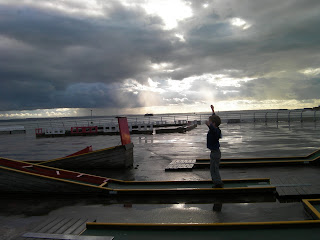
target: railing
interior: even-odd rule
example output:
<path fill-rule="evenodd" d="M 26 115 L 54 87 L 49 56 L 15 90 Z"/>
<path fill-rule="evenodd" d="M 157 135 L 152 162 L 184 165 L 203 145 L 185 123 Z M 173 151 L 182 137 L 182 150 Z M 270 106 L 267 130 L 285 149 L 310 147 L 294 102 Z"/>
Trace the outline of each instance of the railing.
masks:
<path fill-rule="evenodd" d="M 262 122 L 266 123 L 271 122 L 298 122 L 296 121 L 303 122 L 316 122 L 320 120 L 319 110 L 308 110 L 305 109 L 301 110 L 276 110 L 254 111 L 232 112 L 221 112 L 217 114 L 222 118 L 222 122 L 232 123 L 233 122 L 237 122 L 242 123 L 246 122 L 250 123 L 251 122 L 255 123 Z M 212 114 L 203 114 L 198 118 L 202 121 L 206 120 Z"/>
<path fill-rule="evenodd" d="M 299 109 L 301 110 L 270 110 L 248 111 L 240 111 L 218 112 L 215 113 L 221 117 L 223 123 L 255 123 L 288 122 L 288 123 L 295 122 L 316 122 L 320 121 L 320 110 Z M 100 126 L 112 123 L 117 125 L 117 120 L 114 116 L 106 117 L 95 117 L 91 119 L 90 116 L 86 118 L 64 119 L 42 119 L 30 121 L 19 122 L 19 125 L 25 126 L 25 129 L 33 130 L 37 128 L 61 128 L 69 131 L 73 127 Z M 191 121 L 197 121 L 198 123 L 202 123 L 207 120 L 211 113 L 180 114 L 156 114 L 153 116 L 148 116 L 146 117 L 142 115 L 138 116 L 128 116 L 127 119 L 130 124 L 149 124 L 160 125 L 156 122 L 170 124 Z M 11 125 L 7 122 L 0 125 L 2 126 Z"/>

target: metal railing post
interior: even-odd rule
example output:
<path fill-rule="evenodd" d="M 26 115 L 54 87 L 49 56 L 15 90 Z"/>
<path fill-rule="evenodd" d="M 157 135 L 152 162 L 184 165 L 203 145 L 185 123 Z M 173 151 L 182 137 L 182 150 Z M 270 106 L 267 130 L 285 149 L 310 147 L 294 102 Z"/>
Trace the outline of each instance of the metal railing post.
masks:
<path fill-rule="evenodd" d="M 256 120 L 255 117 L 255 113 L 254 111 L 254 116 L 252 117 L 254 117 L 253 121 L 255 124 Z"/>
<path fill-rule="evenodd" d="M 301 111 L 300 122 L 303 122 L 303 118 L 302 117 L 304 110 Z"/>
<path fill-rule="evenodd" d="M 290 124 L 290 117 L 291 111 L 289 111 L 288 116 L 288 121 Z"/>
<path fill-rule="evenodd" d="M 265 117 L 265 122 L 267 122 L 267 116 L 268 112 L 266 112 Z"/>
<path fill-rule="evenodd" d="M 278 117 L 279 111 L 277 111 L 277 115 L 276 122 L 278 122 Z"/>

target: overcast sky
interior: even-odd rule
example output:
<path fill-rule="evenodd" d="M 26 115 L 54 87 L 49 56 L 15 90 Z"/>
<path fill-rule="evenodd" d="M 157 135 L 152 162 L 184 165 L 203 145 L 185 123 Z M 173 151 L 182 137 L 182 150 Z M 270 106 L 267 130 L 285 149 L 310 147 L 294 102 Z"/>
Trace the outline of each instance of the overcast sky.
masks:
<path fill-rule="evenodd" d="M 259 109 L 312 107 L 320 105 L 320 0 L 302 0 L 260 0 L 233 1 L 225 0 L 210 1 L 190 0 L 117 1 L 103 0 L 0 0 L 0 118 L 25 117 L 68 116 L 85 114 L 90 109 L 101 109 L 96 111 L 108 115 L 120 113 L 125 114 L 153 112 L 153 113 L 210 111 L 209 105 L 214 104 L 217 110 Z"/>

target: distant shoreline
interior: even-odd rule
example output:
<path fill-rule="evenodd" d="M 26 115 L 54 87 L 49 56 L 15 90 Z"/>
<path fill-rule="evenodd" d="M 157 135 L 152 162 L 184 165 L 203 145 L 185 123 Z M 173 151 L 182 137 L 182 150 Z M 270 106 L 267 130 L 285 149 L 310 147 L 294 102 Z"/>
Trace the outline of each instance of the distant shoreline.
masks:
<path fill-rule="evenodd" d="M 60 117 L 28 118 L 18 118 L 4 119 L 0 119 L 0 122 L 17 122 L 21 121 L 25 122 L 32 121 L 39 121 L 62 120 L 87 120 L 110 119 L 115 118 L 118 116 L 124 116 L 130 118 L 146 118 L 144 119 L 154 118 L 174 116 L 192 116 L 209 115 L 212 113 L 209 111 L 207 112 L 200 112 L 178 113 L 171 113 L 153 114 L 153 116 L 145 116 L 145 114 L 123 114 L 113 115 L 89 116 L 91 115 L 85 116 L 62 117 Z M 319 107 L 312 108 L 290 109 L 271 109 L 249 110 L 241 110 L 219 111 L 215 110 L 217 114 L 221 113 L 222 114 L 239 114 L 254 113 L 279 112 L 289 111 L 293 112 L 310 111 L 320 111 Z"/>

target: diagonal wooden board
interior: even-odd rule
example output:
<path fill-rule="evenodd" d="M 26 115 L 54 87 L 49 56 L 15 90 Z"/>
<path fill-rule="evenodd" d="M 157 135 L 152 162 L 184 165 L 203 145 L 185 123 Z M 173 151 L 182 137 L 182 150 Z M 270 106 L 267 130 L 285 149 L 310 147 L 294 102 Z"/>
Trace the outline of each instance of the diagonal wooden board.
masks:
<path fill-rule="evenodd" d="M 115 238 L 112 236 L 102 236 L 104 237 L 98 236 L 89 236 L 71 235 L 57 234 L 39 233 L 28 232 L 23 235 L 23 237 L 29 238 L 42 239 L 48 239 L 67 240 L 112 240 Z"/>

